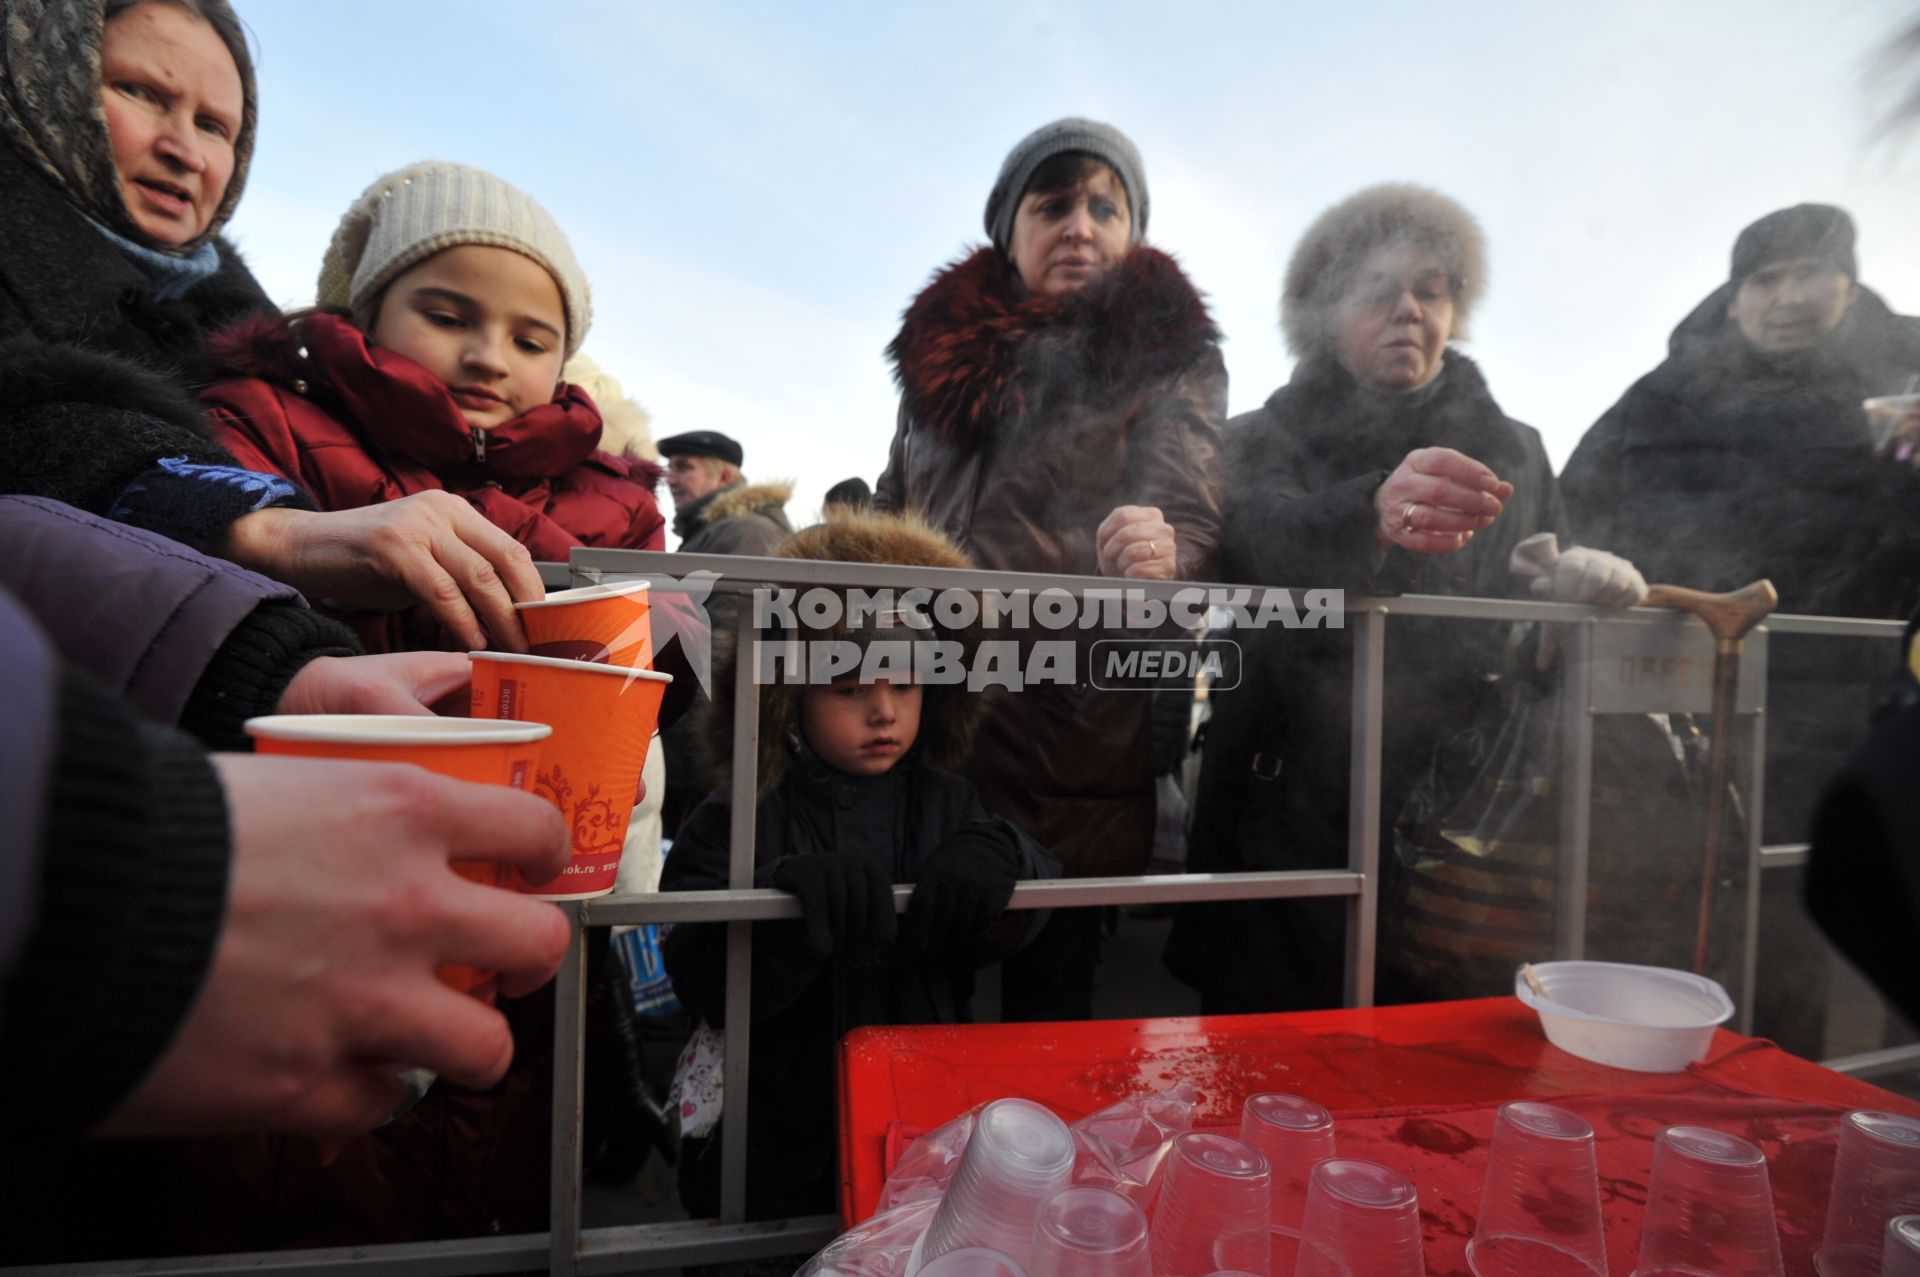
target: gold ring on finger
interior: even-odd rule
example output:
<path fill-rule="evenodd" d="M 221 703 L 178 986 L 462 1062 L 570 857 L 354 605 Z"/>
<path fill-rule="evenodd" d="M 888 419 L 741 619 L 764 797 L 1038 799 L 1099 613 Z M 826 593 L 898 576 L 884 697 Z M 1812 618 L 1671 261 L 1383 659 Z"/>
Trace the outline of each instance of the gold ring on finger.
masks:
<path fill-rule="evenodd" d="M 1403 513 L 1403 531 L 1410 533 L 1417 531 L 1414 522 L 1414 512 L 1417 507 L 1417 503 L 1409 502 Z"/>

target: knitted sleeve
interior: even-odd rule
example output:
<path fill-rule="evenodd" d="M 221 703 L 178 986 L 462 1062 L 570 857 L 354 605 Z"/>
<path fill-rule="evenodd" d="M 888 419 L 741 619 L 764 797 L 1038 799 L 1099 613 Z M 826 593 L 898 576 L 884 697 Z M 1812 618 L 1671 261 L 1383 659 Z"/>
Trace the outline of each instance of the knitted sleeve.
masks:
<path fill-rule="evenodd" d="M 303 666 L 321 656 L 356 656 L 360 650 L 350 631 L 338 623 L 315 614 L 293 602 L 261 604 L 222 642 L 188 700 L 179 725 L 214 750 L 242 750 L 249 745 L 242 726 L 248 718 L 274 713 L 289 683 Z"/>

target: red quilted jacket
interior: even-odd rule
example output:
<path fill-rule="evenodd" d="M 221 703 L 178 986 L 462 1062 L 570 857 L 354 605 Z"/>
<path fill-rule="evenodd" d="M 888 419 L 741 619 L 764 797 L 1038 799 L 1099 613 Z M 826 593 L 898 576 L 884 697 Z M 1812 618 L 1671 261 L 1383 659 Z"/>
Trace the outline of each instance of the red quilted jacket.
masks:
<path fill-rule="evenodd" d="M 213 338 L 208 346 L 218 381 L 202 394 L 218 438 L 246 468 L 282 474 L 307 488 L 322 510 L 352 509 L 439 488 L 464 497 L 485 517 L 527 547 L 536 560 L 565 561 L 575 545 L 656 550 L 664 548 L 664 521 L 653 494 L 661 472 L 649 463 L 628 461 L 597 450 L 602 420 L 588 395 L 569 384 L 558 398 L 484 434 L 481 448 L 443 383 L 406 356 L 369 345 L 364 334 L 342 317 L 316 312 L 294 320 L 264 317 L 244 321 Z M 421 618 L 349 617 L 370 651 L 448 645 Z"/>

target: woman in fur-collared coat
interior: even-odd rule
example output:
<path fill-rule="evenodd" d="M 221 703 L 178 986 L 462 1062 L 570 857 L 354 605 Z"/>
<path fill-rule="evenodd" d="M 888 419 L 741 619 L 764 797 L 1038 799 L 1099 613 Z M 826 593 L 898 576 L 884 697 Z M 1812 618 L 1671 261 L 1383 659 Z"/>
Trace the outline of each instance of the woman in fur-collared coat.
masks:
<path fill-rule="evenodd" d="M 1216 328 L 1200 295 L 1170 256 L 1140 242 L 1149 216 L 1144 168 L 1132 143 L 1106 124 L 1068 118 L 1035 131 L 1009 154 L 987 202 L 985 222 L 992 242 L 942 270 L 912 303 L 889 350 L 902 395 L 889 463 L 876 488 L 875 508 L 916 510 L 958 542 L 982 569 L 1152 579 L 1203 579 L 1212 573 L 1220 523 L 1221 451 L 1227 382 Z M 1137 692 L 1089 688 L 1085 660 L 1098 631 L 1074 631 L 1081 640 L 1078 682 L 991 692 L 987 719 L 967 772 L 989 806 L 1033 832 L 1077 876 L 1141 872 L 1147 863 L 1155 821 L 1147 695 Z M 1098 941 L 1098 910 L 1057 910 L 1045 933 L 1005 968 L 1002 1012 L 1009 1020 L 1088 1017 Z"/>

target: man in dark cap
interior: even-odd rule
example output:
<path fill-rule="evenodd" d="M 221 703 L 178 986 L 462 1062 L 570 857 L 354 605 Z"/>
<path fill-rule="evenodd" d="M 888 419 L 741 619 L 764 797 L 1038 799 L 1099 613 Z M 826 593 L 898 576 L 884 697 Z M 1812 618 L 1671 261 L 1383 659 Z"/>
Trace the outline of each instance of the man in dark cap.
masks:
<path fill-rule="evenodd" d="M 1653 581 L 1724 591 L 1767 576 L 1780 592 L 1780 612 L 1876 618 L 1906 617 L 1920 597 L 1920 483 L 1909 464 L 1877 454 L 1862 400 L 1903 391 L 1920 371 L 1920 320 L 1898 315 L 1858 280 L 1854 224 L 1844 209 L 1803 203 L 1770 214 L 1742 230 L 1734 245 L 1729 278 L 1675 328 L 1667 360 L 1633 385 L 1584 437 L 1561 476 L 1561 489 L 1578 540 L 1626 555 Z M 1861 732 L 1884 653 L 1860 641 L 1777 634 L 1771 636 L 1764 837 L 1769 844 L 1806 842 L 1814 798 Z M 1818 1056 L 1822 1043 L 1825 954 L 1814 947 L 1790 872 L 1767 878 L 1756 1012 L 1759 1030 L 1802 1054 Z"/>
<path fill-rule="evenodd" d="M 658 450 L 669 461 L 668 484 L 676 505 L 674 531 L 682 539 L 678 551 L 684 553 L 767 555 L 793 531 L 783 509 L 793 490 L 790 483 L 749 484 L 741 472 L 744 456 L 740 443 L 717 431 L 692 431 L 659 440 Z"/>

